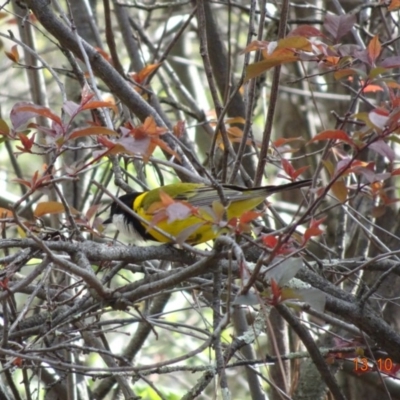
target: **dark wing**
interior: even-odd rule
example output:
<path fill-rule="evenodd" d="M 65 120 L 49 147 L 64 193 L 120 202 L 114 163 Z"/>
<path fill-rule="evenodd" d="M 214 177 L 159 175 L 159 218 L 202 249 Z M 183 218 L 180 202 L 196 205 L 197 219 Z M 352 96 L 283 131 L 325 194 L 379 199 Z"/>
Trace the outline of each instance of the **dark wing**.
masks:
<path fill-rule="evenodd" d="M 184 195 L 176 196 L 175 199 L 178 200 L 188 201 L 192 206 L 198 207 L 211 206 L 214 201 L 221 202 L 221 198 L 218 192 L 215 188 L 207 186 L 199 187 L 194 190 L 190 192 L 186 192 Z M 245 189 L 241 190 L 238 188 L 233 188 L 222 186 L 225 199 L 228 203 L 233 201 L 242 200 L 254 197 L 254 193 L 245 193 Z"/>

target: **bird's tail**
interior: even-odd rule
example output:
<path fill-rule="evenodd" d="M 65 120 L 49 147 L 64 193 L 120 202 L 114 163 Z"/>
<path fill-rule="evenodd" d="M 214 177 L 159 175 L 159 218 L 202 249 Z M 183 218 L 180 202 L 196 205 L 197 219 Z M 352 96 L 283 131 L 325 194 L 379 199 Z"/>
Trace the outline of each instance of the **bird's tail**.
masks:
<path fill-rule="evenodd" d="M 306 180 L 303 180 L 289 183 L 281 185 L 271 185 L 255 188 L 248 189 L 245 191 L 251 191 L 253 195 L 257 196 L 258 195 L 262 196 L 263 195 L 266 197 L 275 193 L 277 193 L 285 191 L 292 190 L 308 186 L 311 186 L 312 182 L 311 178 Z"/>

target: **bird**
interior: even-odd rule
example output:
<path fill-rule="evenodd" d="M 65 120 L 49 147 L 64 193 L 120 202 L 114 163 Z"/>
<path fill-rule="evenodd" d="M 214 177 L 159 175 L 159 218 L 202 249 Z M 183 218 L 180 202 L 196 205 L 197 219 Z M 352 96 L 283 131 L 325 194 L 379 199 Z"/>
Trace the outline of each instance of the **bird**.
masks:
<path fill-rule="evenodd" d="M 120 232 L 135 240 L 149 240 L 164 243 L 177 243 L 184 242 L 191 245 L 195 245 L 212 240 L 219 236 L 226 228 L 221 219 L 221 208 L 224 221 L 229 221 L 233 218 L 240 218 L 243 214 L 256 208 L 269 196 L 275 193 L 311 186 L 312 180 L 302 180 L 277 186 L 273 185 L 251 188 L 245 188 L 233 185 L 221 184 L 221 188 L 224 200 L 221 199 L 220 192 L 213 186 L 200 183 L 176 183 L 163 186 L 148 191 L 128 193 L 118 197 L 118 202 L 112 201 L 109 218 L 103 221 L 104 225 L 113 223 Z M 132 213 L 120 205 L 125 205 Z M 224 201 L 225 207 L 221 206 Z"/>

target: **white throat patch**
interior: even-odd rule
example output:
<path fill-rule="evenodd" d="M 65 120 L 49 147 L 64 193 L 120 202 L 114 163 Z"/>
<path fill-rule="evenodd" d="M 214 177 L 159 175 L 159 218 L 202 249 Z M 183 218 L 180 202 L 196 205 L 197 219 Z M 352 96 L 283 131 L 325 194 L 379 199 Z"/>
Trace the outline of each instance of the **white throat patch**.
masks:
<path fill-rule="evenodd" d="M 132 240 L 132 239 L 136 241 L 141 241 L 145 240 L 142 237 L 133 226 L 133 225 L 128 223 L 123 214 L 114 214 L 112 220 L 112 222 L 118 230 L 119 231 L 128 238 Z"/>

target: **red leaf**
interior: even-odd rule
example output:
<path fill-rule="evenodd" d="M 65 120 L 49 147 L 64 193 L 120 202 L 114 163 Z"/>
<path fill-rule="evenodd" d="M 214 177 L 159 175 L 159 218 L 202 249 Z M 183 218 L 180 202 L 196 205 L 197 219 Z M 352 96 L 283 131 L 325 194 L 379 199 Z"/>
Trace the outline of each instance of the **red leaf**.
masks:
<path fill-rule="evenodd" d="M 327 130 L 318 134 L 307 143 L 310 143 L 322 140 L 337 140 L 345 142 L 355 147 L 355 145 L 351 138 L 347 135 L 347 133 L 342 130 Z"/>
<path fill-rule="evenodd" d="M 9 286 L 8 287 L 9 279 L 10 278 L 6 277 L 1 280 L 0 281 L 0 288 L 7 290 L 8 290 Z"/>
<path fill-rule="evenodd" d="M 261 240 L 264 245 L 270 249 L 274 249 L 274 253 L 277 255 L 287 255 L 292 253 L 296 251 L 296 247 L 294 245 L 294 240 L 291 239 L 286 243 L 283 244 L 281 243 L 278 248 L 279 238 L 278 240 L 277 236 L 269 235 L 261 235 Z"/>
<path fill-rule="evenodd" d="M 313 37 L 323 36 L 322 32 L 315 28 L 309 25 L 302 25 L 289 32 L 290 33 L 286 36 L 299 36 L 308 38 Z"/>
<path fill-rule="evenodd" d="M 300 137 L 295 137 L 293 138 L 280 138 L 274 141 L 273 144 L 277 148 L 282 146 L 288 143 L 295 141 L 304 141 L 304 138 Z"/>
<path fill-rule="evenodd" d="M 276 297 L 280 295 L 280 289 L 277 283 L 274 279 L 271 279 L 270 283 L 271 285 L 271 291 L 274 297 Z"/>
<path fill-rule="evenodd" d="M 269 248 L 273 248 L 277 245 L 278 241 L 277 237 L 272 235 L 262 235 L 262 240 L 263 244 Z"/>
<path fill-rule="evenodd" d="M 324 232 L 319 228 L 319 225 L 323 223 L 325 221 L 326 217 L 324 217 L 318 220 L 311 220 L 309 228 L 308 227 L 305 233 L 304 232 L 303 241 L 303 245 L 304 245 L 312 238 L 310 237 L 315 237 L 320 235 Z"/>
<path fill-rule="evenodd" d="M 295 172 L 295 170 L 293 166 L 292 166 L 290 162 L 283 158 L 282 157 L 281 163 L 284 170 L 287 175 L 292 179 Z"/>
<path fill-rule="evenodd" d="M 33 135 L 31 139 L 30 139 L 25 135 L 21 133 L 18 133 L 18 136 L 21 141 L 23 148 L 18 147 L 19 150 L 26 152 L 31 153 L 31 149 L 34 143 L 35 138 L 35 134 Z"/>
<path fill-rule="evenodd" d="M 291 179 L 292 180 L 296 180 L 303 172 L 309 168 L 309 166 L 305 166 L 301 167 L 298 169 L 294 169 L 294 168 L 290 163 L 290 162 L 285 159 L 282 158 L 281 162 L 285 172 Z"/>
<path fill-rule="evenodd" d="M 241 215 L 240 220 L 241 223 L 248 223 L 253 221 L 257 218 L 263 215 L 263 213 L 254 211 L 247 211 Z"/>
<path fill-rule="evenodd" d="M 269 301 L 270 304 L 272 305 L 276 305 L 280 303 L 281 301 L 281 289 L 277 283 L 272 277 L 270 281 L 271 289 L 271 293 L 272 297 Z"/>
<path fill-rule="evenodd" d="M 12 362 L 13 365 L 19 368 L 21 368 L 23 364 L 23 358 L 19 357 L 16 357 Z"/>
<path fill-rule="evenodd" d="M 292 178 L 294 180 L 295 180 L 304 172 L 310 167 L 308 166 L 305 166 L 301 167 L 295 170 L 295 172 Z"/>

